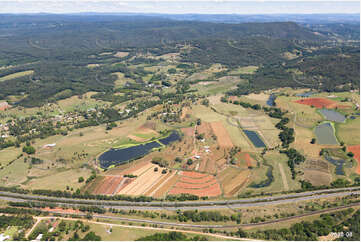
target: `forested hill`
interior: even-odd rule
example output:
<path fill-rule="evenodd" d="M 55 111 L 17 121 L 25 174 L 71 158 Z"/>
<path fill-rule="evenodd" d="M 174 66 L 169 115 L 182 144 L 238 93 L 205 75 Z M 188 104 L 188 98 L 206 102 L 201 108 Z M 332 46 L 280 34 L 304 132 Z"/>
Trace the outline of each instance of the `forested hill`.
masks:
<path fill-rule="evenodd" d="M 137 90 L 146 86 L 140 75 L 151 75 L 151 80 L 166 81 L 167 75 L 160 76 L 155 73 L 134 69 L 136 65 L 156 65 L 165 60 L 160 59 L 161 55 L 172 53 L 178 55 L 177 64 L 186 63 L 190 68 L 186 72 L 190 75 L 197 70 L 190 67 L 197 62 L 204 69 L 216 63 L 224 65 L 230 70 L 246 66 L 258 66 L 258 70 L 252 75 L 242 74 L 241 78 L 249 80 L 247 86 L 235 89 L 235 95 L 242 94 L 245 90 L 252 91 L 283 86 L 297 87 L 304 85 L 325 90 L 341 90 L 359 87 L 359 41 L 340 38 L 345 33 L 353 33 L 351 29 L 343 29 L 341 25 L 324 27 L 320 26 L 305 27 L 293 22 L 244 23 L 234 24 L 172 20 L 163 16 L 87 15 L 0 15 L 0 100 L 10 100 L 10 97 L 17 96 L 16 101 L 11 101 L 12 105 L 35 106 L 91 91 L 108 93 L 113 90 L 116 77 L 113 73 L 119 72 L 138 82 Z M 302 72 L 302 82 L 293 81 L 293 76 Z M 126 52 L 128 56 L 120 57 L 115 55 L 119 52 Z M 228 75 L 222 72 L 217 77 Z"/>
<path fill-rule="evenodd" d="M 140 47 L 153 46 L 168 43 L 174 43 L 186 40 L 193 40 L 203 38 L 239 39 L 245 37 L 260 36 L 273 38 L 288 39 L 306 40 L 310 41 L 324 39 L 325 37 L 314 33 L 310 30 L 291 22 L 255 23 L 230 24 L 187 21 L 178 21 L 155 17 L 133 16 L 128 17 L 122 16 L 69 16 L 65 15 L 55 16 L 51 15 L 28 16 L 18 16 L 0 15 L 0 30 L 2 39 L 0 48 L 20 48 L 19 44 L 23 44 L 23 47 L 30 47 L 28 42 L 35 43 L 38 49 L 67 48 L 88 48 L 90 49 L 104 47 Z"/>

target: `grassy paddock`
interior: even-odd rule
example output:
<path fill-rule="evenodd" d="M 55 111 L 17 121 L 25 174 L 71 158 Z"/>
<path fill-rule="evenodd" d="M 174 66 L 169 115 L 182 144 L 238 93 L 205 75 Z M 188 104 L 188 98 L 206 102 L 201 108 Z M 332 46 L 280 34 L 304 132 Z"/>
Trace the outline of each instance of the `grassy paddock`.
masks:
<path fill-rule="evenodd" d="M 34 71 L 32 70 L 27 70 L 29 71 L 24 71 L 11 74 L 1 77 L 0 78 L 0 82 L 9 80 L 21 77 L 30 75 L 34 73 Z"/>

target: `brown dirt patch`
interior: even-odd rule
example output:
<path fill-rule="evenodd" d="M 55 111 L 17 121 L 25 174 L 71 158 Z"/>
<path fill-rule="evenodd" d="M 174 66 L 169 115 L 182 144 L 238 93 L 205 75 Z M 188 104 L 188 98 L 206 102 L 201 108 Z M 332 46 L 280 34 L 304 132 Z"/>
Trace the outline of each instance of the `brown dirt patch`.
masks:
<path fill-rule="evenodd" d="M 181 178 L 177 181 L 169 192 L 169 194 L 173 194 L 173 195 L 185 193 L 191 194 L 199 196 L 206 196 L 210 197 L 219 196 L 221 192 L 220 186 L 218 182 L 213 176 L 196 172 L 184 171 L 180 173 Z"/>
<path fill-rule="evenodd" d="M 128 138 L 138 142 L 142 142 L 146 141 L 146 139 L 133 135 L 131 135 L 131 134 L 127 136 Z"/>
<path fill-rule="evenodd" d="M 120 58 L 128 56 L 130 54 L 127 52 L 118 52 L 113 56 Z"/>
<path fill-rule="evenodd" d="M 309 181 L 312 185 L 317 186 L 325 185 L 329 185 L 332 179 L 332 176 L 328 173 L 319 170 L 311 169 L 304 169 L 304 176 L 305 180 Z"/>
<path fill-rule="evenodd" d="M 155 193 L 158 188 L 160 188 L 167 179 L 170 179 L 171 176 L 175 174 L 175 172 L 171 172 L 173 173 L 167 173 L 165 177 L 164 175 L 159 181 L 144 194 L 146 196 L 151 196 Z"/>
<path fill-rule="evenodd" d="M 357 167 L 355 169 L 357 170 L 355 170 L 357 174 L 360 174 L 360 145 L 355 145 L 353 146 L 349 146 L 347 147 L 347 151 L 352 152 L 354 155 L 354 157 L 358 163 Z"/>
<path fill-rule="evenodd" d="M 193 137 L 194 135 L 194 128 L 192 127 L 188 127 L 186 128 L 181 128 L 181 130 L 184 134 L 186 136 Z"/>
<path fill-rule="evenodd" d="M 189 110 L 189 108 L 188 107 L 184 107 L 182 110 L 181 117 L 180 118 L 181 120 L 185 119 L 186 116 Z"/>
<path fill-rule="evenodd" d="M 232 148 L 233 146 L 233 144 L 226 129 L 224 127 L 222 123 L 220 122 L 214 122 L 210 123 L 212 129 L 214 133 L 217 137 L 217 141 L 219 145 L 219 146 L 223 147 Z"/>
<path fill-rule="evenodd" d="M 347 108 L 351 107 L 348 105 L 341 105 L 334 101 L 326 98 L 303 98 L 305 99 L 300 99 L 293 102 L 297 103 L 302 104 L 310 106 L 313 106 L 317 108 L 328 108 L 330 109 L 335 108 Z"/>
<path fill-rule="evenodd" d="M 205 188 L 195 189 L 188 189 L 175 187 L 170 190 L 169 193 L 169 194 L 173 195 L 182 194 L 191 194 L 196 195 L 200 197 L 206 196 L 207 197 L 215 197 L 221 195 L 221 191 L 220 186 L 218 183 L 215 183 Z"/>
<path fill-rule="evenodd" d="M 177 174 L 176 174 L 168 180 L 154 193 L 153 197 L 159 198 L 164 197 L 164 195 L 168 192 L 170 188 L 174 186 L 174 185 L 177 181 L 179 177 Z"/>
<path fill-rule="evenodd" d="M 80 211 L 69 208 L 68 209 L 58 208 L 53 208 L 45 207 L 47 208 L 42 208 L 42 210 L 50 212 L 59 212 L 74 213 L 81 213 Z"/>
<path fill-rule="evenodd" d="M 223 185 L 223 188 L 225 196 L 232 196 L 236 193 L 245 185 L 248 180 L 250 174 L 250 170 L 248 169 L 241 171 L 228 182 Z"/>
<path fill-rule="evenodd" d="M 179 173 L 179 175 L 184 176 L 190 178 L 197 179 L 201 178 L 209 176 L 207 175 L 209 174 L 198 173 L 200 172 L 187 171 L 183 171 Z"/>

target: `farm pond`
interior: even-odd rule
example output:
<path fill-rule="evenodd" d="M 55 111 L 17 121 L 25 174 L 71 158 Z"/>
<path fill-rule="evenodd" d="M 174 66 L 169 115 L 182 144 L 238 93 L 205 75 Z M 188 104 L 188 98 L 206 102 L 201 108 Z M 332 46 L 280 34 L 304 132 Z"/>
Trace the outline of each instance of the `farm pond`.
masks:
<path fill-rule="evenodd" d="M 275 106 L 275 102 L 276 96 L 277 95 L 271 94 L 268 99 L 266 103 L 267 103 L 268 106 Z"/>
<path fill-rule="evenodd" d="M 346 119 L 346 117 L 340 113 L 336 111 L 327 109 L 321 109 L 320 112 L 327 120 L 337 122 L 344 122 Z"/>
<path fill-rule="evenodd" d="M 327 161 L 336 166 L 335 170 L 335 174 L 338 175 L 345 175 L 343 168 L 345 161 L 346 160 L 340 159 L 336 159 L 328 155 L 326 155 L 325 158 Z"/>
<path fill-rule="evenodd" d="M 338 142 L 335 136 L 334 129 L 330 122 L 326 122 L 328 123 L 323 123 L 319 125 L 315 128 L 315 132 L 317 139 L 317 143 L 323 145 L 338 145 Z"/>
<path fill-rule="evenodd" d="M 171 143 L 180 139 L 180 137 L 177 131 L 173 131 L 171 134 L 166 137 L 159 140 L 133 146 L 127 148 L 117 149 L 113 148 L 105 152 L 99 156 L 99 160 L 101 168 L 106 169 L 113 165 L 119 165 L 142 157 L 152 151 L 153 148 L 158 148 L 162 145 L 167 145 Z"/>
<path fill-rule="evenodd" d="M 243 131 L 251 141 L 254 145 L 257 148 L 266 147 L 266 146 L 262 140 L 257 133 L 257 132 L 250 130 L 243 130 Z"/>

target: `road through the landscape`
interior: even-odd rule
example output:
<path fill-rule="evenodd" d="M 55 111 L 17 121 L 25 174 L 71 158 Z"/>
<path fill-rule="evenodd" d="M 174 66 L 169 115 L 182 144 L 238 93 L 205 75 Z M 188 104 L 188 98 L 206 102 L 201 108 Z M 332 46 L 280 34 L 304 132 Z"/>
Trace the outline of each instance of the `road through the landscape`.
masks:
<path fill-rule="evenodd" d="M 323 198 L 334 197 L 339 197 L 356 194 L 360 194 L 359 188 L 353 187 L 354 188 L 349 188 L 322 190 L 293 194 L 282 195 L 280 196 L 256 198 L 231 200 L 213 201 L 203 201 L 181 202 L 127 202 L 117 201 L 93 200 L 62 198 L 50 197 L 4 192 L 0 191 L 0 199 L 10 201 L 34 201 L 32 202 L 41 201 L 52 202 L 61 205 L 87 205 L 100 206 L 106 208 L 126 209 L 149 210 L 178 210 L 213 209 L 242 208 L 287 203 Z"/>

